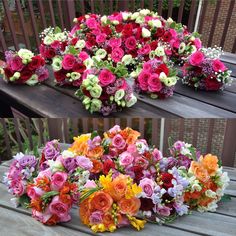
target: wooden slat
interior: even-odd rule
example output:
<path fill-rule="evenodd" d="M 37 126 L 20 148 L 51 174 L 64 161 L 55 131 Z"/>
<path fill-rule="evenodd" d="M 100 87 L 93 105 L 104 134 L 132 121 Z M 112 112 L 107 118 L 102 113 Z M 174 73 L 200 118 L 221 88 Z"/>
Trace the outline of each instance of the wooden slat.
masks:
<path fill-rule="evenodd" d="M 18 120 L 19 119 L 15 118 L 13 120 L 14 123 L 16 136 L 18 144 L 19 150 L 20 151 L 22 152 L 23 151 L 21 138 L 19 130 L 19 125 Z"/>
<path fill-rule="evenodd" d="M 69 143 L 70 142 L 69 133 L 69 129 L 70 127 L 68 125 L 68 118 L 63 118 L 63 122 L 62 120 L 63 124 L 63 130 L 64 138 L 64 142 Z"/>
<path fill-rule="evenodd" d="M 163 0 L 158 0 L 158 14 L 161 15 L 162 15 L 162 12 Z"/>
<path fill-rule="evenodd" d="M 44 144 L 44 133 L 43 124 L 42 120 L 38 118 L 39 119 L 34 119 L 35 121 L 38 125 L 39 135 L 38 134 L 39 138 L 39 145 L 42 146 L 40 145 Z"/>
<path fill-rule="evenodd" d="M 236 151 L 236 145 L 229 144 L 231 143 L 229 140 L 235 141 L 236 128 L 236 124 L 235 119 L 228 119 L 226 125 L 225 133 L 224 138 L 223 150 L 222 155 L 222 161 L 223 165 L 227 166 L 231 166 L 231 168 L 234 164 L 234 159 Z"/>
<path fill-rule="evenodd" d="M 53 4 L 52 0 L 48 0 L 49 8 L 50 15 L 51 21 L 52 26 L 55 27 L 56 26 L 55 19 L 54 15 Z"/>
<path fill-rule="evenodd" d="M 203 4 L 202 11 L 200 18 L 199 30 L 198 30 L 201 35 L 203 28 L 203 27 L 205 23 L 205 18 L 207 10 L 208 2 L 208 0 L 204 0 Z"/>
<path fill-rule="evenodd" d="M 27 134 L 29 141 L 30 149 L 33 150 L 33 146 L 32 133 L 31 126 L 29 118 L 25 118 L 24 120 L 26 125 L 27 133 Z"/>
<path fill-rule="evenodd" d="M 144 129 L 145 123 L 145 122 L 144 118 L 139 118 L 139 129 L 138 130 L 141 134 L 141 138 L 144 138 L 144 134 L 145 128 Z"/>
<path fill-rule="evenodd" d="M 95 118 L 92 119 L 93 126 L 93 130 L 99 131 L 98 130 L 98 125 L 99 119 Z"/>
<path fill-rule="evenodd" d="M 131 11 L 134 12 L 135 10 L 135 0 L 131 0 Z"/>
<path fill-rule="evenodd" d="M 182 22 L 183 11 L 184 7 L 185 0 L 181 0 L 178 12 L 178 18 L 177 22 Z"/>
<path fill-rule="evenodd" d="M 4 38 L 2 30 L 0 30 L 0 40 L 3 51 L 4 51 L 8 50 L 8 48 L 6 44 L 5 38 Z"/>
<path fill-rule="evenodd" d="M 99 8 L 100 10 L 99 12 L 102 16 L 104 13 L 104 2 L 105 1 L 101 0 L 99 2 Z"/>
<path fill-rule="evenodd" d="M 44 9 L 43 4 L 44 3 L 40 0 L 38 0 L 39 9 L 40 13 L 41 20 L 43 25 L 43 28 L 47 28 L 47 23 L 46 22 Z"/>
<path fill-rule="evenodd" d="M 220 46 L 223 48 L 225 41 L 229 26 L 230 22 L 234 7 L 235 3 L 235 0 L 231 0 L 229 5 L 228 12 L 227 16 L 225 21 L 224 28 L 221 39 Z"/>
<path fill-rule="evenodd" d="M 140 6 L 142 10 L 144 7 L 144 0 L 141 0 L 140 2 Z"/>
<path fill-rule="evenodd" d="M 196 2 L 198 1 L 191 1 L 190 11 L 189 13 L 188 24 L 188 28 L 191 32 L 193 29 L 193 25 L 195 13 L 196 7 Z"/>
<path fill-rule="evenodd" d="M 24 18 L 22 9 L 21 5 L 20 0 L 16 0 L 16 7 L 19 15 L 21 26 L 23 33 L 25 44 L 28 49 L 31 49 L 31 47 L 28 35 L 26 29 Z"/>
<path fill-rule="evenodd" d="M 173 0 L 168 0 L 168 18 L 171 17 L 172 17 L 173 7 Z"/>
<path fill-rule="evenodd" d="M 216 7 L 212 23 L 209 37 L 207 45 L 208 47 L 212 45 L 212 43 L 214 35 L 215 30 L 218 17 L 221 5 L 221 1 L 217 1 L 216 6 Z"/>
<path fill-rule="evenodd" d="M 108 118 L 104 118 L 103 121 L 103 127 L 104 131 L 108 131 L 106 130 L 110 129 L 109 119 Z"/>
<path fill-rule="evenodd" d="M 112 14 L 113 12 L 113 8 L 114 4 L 113 6 L 113 0 L 109 0 L 109 14 Z"/>
<path fill-rule="evenodd" d="M 58 12 L 60 23 L 61 28 L 64 29 L 65 27 L 63 18 L 62 5 L 60 0 L 57 0 Z"/>
<path fill-rule="evenodd" d="M 153 8 L 153 0 L 149 0 L 148 3 L 149 1 L 149 7 L 148 7 L 152 12 Z"/>
<path fill-rule="evenodd" d="M 74 136 L 78 136 L 79 132 L 78 127 L 78 120 L 79 122 L 78 118 L 71 118 L 72 127 L 73 133 Z"/>
<path fill-rule="evenodd" d="M 95 11 L 94 0 L 90 0 L 91 12 L 94 13 L 95 13 Z"/>
<path fill-rule="evenodd" d="M 47 119 L 48 127 L 49 134 L 50 140 L 55 139 L 59 139 L 61 141 L 65 140 L 64 139 L 64 133 L 62 131 L 62 124 L 63 120 L 59 118 L 57 119 Z"/>
<path fill-rule="evenodd" d="M 38 46 L 39 48 L 40 44 L 38 33 L 37 27 L 35 19 L 35 13 L 34 15 L 32 0 L 28 0 L 28 4 L 30 16 L 32 24 L 32 26 L 34 34 L 36 41 L 37 48 Z"/>
<path fill-rule="evenodd" d="M 7 128 L 5 120 L 2 118 L 0 118 L 0 121 L 2 125 L 4 134 L 3 137 L 4 135 L 4 139 L 6 147 L 8 158 L 9 159 L 11 159 L 12 155 L 10 141 L 7 130 Z M 1 158 L 0 156 L 0 160 L 1 162 Z"/>
<path fill-rule="evenodd" d="M 80 2 L 81 11 L 81 15 L 84 15 L 85 13 L 85 5 L 84 0 L 80 0 L 79 2 Z"/>
<path fill-rule="evenodd" d="M 234 43 L 232 51 L 234 53 L 236 53 L 236 36 L 234 42 Z"/>
<path fill-rule="evenodd" d="M 86 118 L 82 118 L 82 129 L 83 127 L 82 133 L 86 133 L 89 132 L 88 127 L 88 119 Z"/>
<path fill-rule="evenodd" d="M 120 118 L 116 118 L 115 120 L 115 124 L 118 125 L 122 124 L 121 123 L 121 122 Z"/>
<path fill-rule="evenodd" d="M 19 50 L 19 48 L 18 41 L 16 36 L 15 29 L 12 19 L 12 17 L 9 9 L 8 4 L 6 0 L 3 0 L 3 5 L 5 10 L 5 14 L 7 18 L 8 23 L 11 33 L 14 44 L 15 50 Z"/>
<path fill-rule="evenodd" d="M 163 148 L 163 154 L 164 156 L 168 154 L 168 147 L 169 149 L 168 140 L 169 136 L 170 138 L 171 124 L 171 119 L 165 119 L 164 129 L 164 133 Z"/>
<path fill-rule="evenodd" d="M 152 123 L 151 121 L 152 125 L 152 145 L 155 145 L 157 147 L 159 146 L 158 141 L 158 132 L 159 134 L 158 125 L 160 120 L 156 119 L 152 119 Z"/>
<path fill-rule="evenodd" d="M 67 30 L 70 30 L 74 24 L 73 21 L 75 17 L 75 1 L 73 0 L 69 0 L 67 1 L 63 1 L 63 4 L 64 8 L 63 12 L 65 19 L 65 27 L 66 25 Z"/>

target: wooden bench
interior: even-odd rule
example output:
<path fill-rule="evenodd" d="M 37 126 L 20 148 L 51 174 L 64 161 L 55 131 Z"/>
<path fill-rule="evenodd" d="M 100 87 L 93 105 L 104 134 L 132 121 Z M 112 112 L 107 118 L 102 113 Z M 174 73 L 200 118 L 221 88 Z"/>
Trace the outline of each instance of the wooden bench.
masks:
<path fill-rule="evenodd" d="M 231 86 L 222 91 L 216 92 L 196 91 L 188 87 L 181 84 L 181 81 L 178 81 L 173 97 L 163 100 L 154 100 L 143 95 L 138 95 L 138 102 L 133 107 L 124 109 L 124 111 L 117 113 L 113 113 L 110 117 L 167 117 L 172 118 L 176 117 L 191 118 L 236 118 L 236 55 L 227 53 L 221 58 L 232 71 L 233 82 Z M 102 117 L 102 114 L 95 114 L 91 115 L 84 107 L 77 97 L 74 96 L 75 88 L 62 87 L 54 85 L 54 77 L 51 67 L 49 67 L 50 75 L 50 79 L 38 86 L 32 87 L 24 85 L 21 86 L 17 85 L 7 84 L 2 80 L 0 78 L 0 99 L 1 105 L 5 107 L 5 114 L 0 112 L 0 116 L 5 117 L 13 116 L 11 109 L 12 107 L 27 116 L 32 117 Z"/>
<path fill-rule="evenodd" d="M 226 190 L 227 194 L 231 195 L 231 201 L 224 202 L 220 202 L 216 212 L 212 213 L 201 213 L 193 211 L 191 215 L 180 217 L 173 223 L 160 226 L 155 224 L 147 223 L 144 230 L 137 232 L 133 229 L 129 228 L 121 228 L 111 235 L 137 235 L 144 236 L 154 234 L 159 235 L 178 236 L 176 235 L 193 236 L 201 235 L 208 236 L 236 236 L 236 169 L 227 167 L 224 171 L 228 171 L 230 179 L 230 183 Z M 78 211 L 77 207 L 74 207 L 71 212 L 72 219 L 69 223 L 64 223 L 51 227 L 45 226 L 33 219 L 31 216 L 30 210 L 27 210 L 21 207 L 15 208 L 10 201 L 12 196 L 7 192 L 6 186 L 3 185 L 2 180 L 3 173 L 7 171 L 10 164 L 10 161 L 3 163 L 0 167 L 0 191 L 1 195 L 0 202 L 0 213 L 1 211 L 0 219 L 1 235 L 5 235 L 12 236 L 17 234 L 18 236 L 25 235 L 72 235 L 103 235 L 101 234 L 94 234 L 91 230 L 81 223 L 78 215 Z"/>

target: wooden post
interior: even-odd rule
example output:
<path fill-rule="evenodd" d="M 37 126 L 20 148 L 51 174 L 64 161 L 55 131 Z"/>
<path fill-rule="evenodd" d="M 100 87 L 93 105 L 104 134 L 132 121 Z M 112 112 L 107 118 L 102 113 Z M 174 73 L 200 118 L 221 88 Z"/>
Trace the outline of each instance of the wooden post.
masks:
<path fill-rule="evenodd" d="M 50 140 L 55 139 L 60 139 L 61 143 L 64 139 L 64 135 L 62 131 L 62 119 L 58 118 L 54 119 L 56 118 L 51 118 L 47 119 L 49 135 Z"/>
<path fill-rule="evenodd" d="M 223 148 L 222 157 L 222 164 L 226 166 L 230 166 L 232 167 L 234 166 L 234 162 L 236 150 L 235 140 L 236 128 L 236 120 L 234 119 L 227 119 L 226 127 L 225 131 Z"/>
<path fill-rule="evenodd" d="M 75 17 L 75 4 L 74 0 L 66 0 L 68 1 L 63 1 L 64 11 L 63 9 L 64 16 L 65 28 L 66 26 L 67 30 L 70 30 L 72 28 L 73 24 L 73 20 Z"/>

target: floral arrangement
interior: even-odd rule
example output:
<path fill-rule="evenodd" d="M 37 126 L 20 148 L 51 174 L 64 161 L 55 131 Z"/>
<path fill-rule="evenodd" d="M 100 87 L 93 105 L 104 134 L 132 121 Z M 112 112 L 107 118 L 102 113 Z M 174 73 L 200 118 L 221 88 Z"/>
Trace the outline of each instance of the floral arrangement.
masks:
<path fill-rule="evenodd" d="M 9 171 L 5 173 L 3 182 L 5 183 L 8 188 L 9 193 L 13 195 L 14 197 L 10 200 L 13 202 L 15 206 L 19 206 L 20 204 L 25 205 L 25 199 L 27 202 L 27 186 L 33 179 L 37 174 L 37 170 L 38 160 L 35 156 L 31 155 L 26 155 L 22 153 L 18 153 L 14 156 L 13 157 L 14 159 L 10 166 Z"/>
<path fill-rule="evenodd" d="M 123 226 L 131 225 L 138 230 L 142 229 L 147 221 L 138 219 L 135 217 L 139 210 L 141 204 L 140 200 L 137 196 L 141 193 L 142 189 L 135 184 L 133 184 L 133 180 L 129 177 L 121 174 L 115 175 L 115 176 L 110 173 L 106 176 L 102 175 L 96 183 L 90 181 L 88 186 L 89 188 L 84 190 L 81 197 L 81 202 L 79 210 L 79 214 L 82 222 L 90 227 L 95 232 L 101 232 L 108 231 L 112 232 L 116 230 L 116 228 L 125 227 Z"/>
<path fill-rule="evenodd" d="M 59 27 L 52 28 L 54 27 L 51 27 L 44 29 L 44 31 L 40 34 L 41 42 L 39 49 L 40 53 L 45 59 L 47 62 L 51 62 L 53 58 L 57 55 L 61 55 L 65 50 L 69 39 L 69 32 L 65 31 L 67 30 L 62 31 Z"/>
<path fill-rule="evenodd" d="M 45 66 L 45 62 L 44 58 L 40 55 L 34 55 L 30 50 L 24 49 L 20 49 L 18 52 L 8 51 L 5 52 L 6 62 L 6 64 L 3 69 L 3 79 L 7 82 L 9 82 L 19 84 L 26 84 L 32 86 L 38 83 L 40 83 L 44 81 L 48 78 L 49 74 L 48 70 Z"/>
<path fill-rule="evenodd" d="M 218 202 L 222 199 L 225 189 L 228 185 L 229 179 L 226 172 L 223 172 L 219 159 L 211 154 L 203 155 L 191 144 L 179 141 L 169 145 L 170 156 L 165 158 L 157 148 L 149 146 L 146 140 L 140 138 L 140 133 L 128 127 L 123 129 L 116 125 L 101 136 L 95 131 L 75 137 L 73 142 L 68 149 L 63 151 L 58 140 L 53 140 L 46 143 L 41 152 L 40 158 L 31 155 L 17 154 L 4 178 L 4 182 L 7 186 L 9 191 L 14 197 L 13 202 L 32 209 L 32 216 L 44 224 L 51 225 L 70 220 L 70 210 L 73 205 L 79 205 L 79 214 L 82 222 L 96 232 L 114 231 L 121 227 L 131 225 L 138 230 L 142 229 L 147 221 L 159 223 L 168 223 L 183 215 L 189 214 L 191 210 L 206 211 L 215 211 Z"/>
<path fill-rule="evenodd" d="M 231 83 L 230 76 L 231 72 L 224 64 L 224 63 L 219 60 L 219 57 L 222 53 L 219 48 L 210 48 L 206 49 L 202 49 L 197 51 L 190 56 L 188 58 L 186 62 L 183 67 L 183 77 L 182 82 L 187 85 L 196 89 L 207 90 L 206 91 L 223 89 L 227 85 Z"/>

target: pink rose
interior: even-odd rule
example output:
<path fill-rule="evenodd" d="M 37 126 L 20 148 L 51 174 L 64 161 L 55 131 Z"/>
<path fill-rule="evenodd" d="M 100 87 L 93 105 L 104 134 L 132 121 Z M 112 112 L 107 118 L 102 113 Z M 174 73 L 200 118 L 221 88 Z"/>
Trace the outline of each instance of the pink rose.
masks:
<path fill-rule="evenodd" d="M 52 183 L 51 181 L 51 186 L 52 190 L 57 191 L 58 191 L 62 188 L 66 181 L 68 177 L 67 173 L 63 172 L 56 172 L 56 173 L 52 175 L 51 179 Z"/>
<path fill-rule="evenodd" d="M 109 133 L 117 133 L 121 131 L 121 130 L 119 125 L 115 125 L 115 126 L 111 128 L 108 132 Z"/>
<path fill-rule="evenodd" d="M 151 76 L 150 72 L 143 70 L 142 71 L 139 75 L 138 78 L 138 80 L 140 87 L 143 91 L 147 91 L 148 89 L 148 80 Z"/>
<path fill-rule="evenodd" d="M 13 71 L 20 71 L 22 70 L 24 66 L 22 62 L 22 60 L 19 56 L 15 56 L 15 58 L 14 56 L 10 62 L 10 66 Z"/>
<path fill-rule="evenodd" d="M 124 149 L 126 145 L 126 143 L 122 136 L 119 134 L 118 134 L 114 136 L 112 140 L 112 144 L 115 148 L 120 149 Z"/>
<path fill-rule="evenodd" d="M 172 38 L 176 38 L 177 37 L 177 33 L 176 30 L 172 29 L 169 29 L 169 31 L 171 34 Z"/>
<path fill-rule="evenodd" d="M 212 66 L 214 71 L 217 72 L 221 72 L 219 71 L 224 72 L 226 69 L 226 67 L 223 62 L 222 63 L 219 59 L 215 59 L 214 61 L 213 59 L 213 63 Z"/>
<path fill-rule="evenodd" d="M 60 41 L 56 40 L 51 44 L 51 46 L 53 49 L 57 49 L 60 48 Z"/>
<path fill-rule="evenodd" d="M 155 148 L 152 153 L 152 158 L 154 162 L 156 162 L 160 161 L 163 157 L 162 153 L 156 148 Z"/>
<path fill-rule="evenodd" d="M 144 197 L 151 198 L 153 194 L 154 190 L 155 184 L 153 180 L 148 178 L 145 178 L 141 180 L 139 186 L 142 188 L 143 192 L 145 195 Z"/>
<path fill-rule="evenodd" d="M 138 50 L 138 54 L 145 55 L 150 54 L 148 53 L 152 50 L 151 49 L 150 45 L 147 44 L 145 45 L 141 48 Z"/>
<path fill-rule="evenodd" d="M 83 186 L 86 188 L 96 188 L 97 186 L 94 180 L 87 180 L 86 184 Z"/>
<path fill-rule="evenodd" d="M 126 152 L 121 153 L 119 156 L 119 164 L 124 167 L 128 167 L 127 166 L 131 165 L 134 159 L 134 158 L 130 153 L 126 151 Z"/>
<path fill-rule="evenodd" d="M 202 52 L 198 51 L 194 53 L 190 56 L 189 60 L 190 64 L 194 66 L 198 66 L 202 64 L 201 63 L 204 61 L 204 54 Z"/>
<path fill-rule="evenodd" d="M 103 33 L 96 36 L 96 42 L 99 43 L 104 43 L 106 41 L 106 37 L 107 35 Z"/>
<path fill-rule="evenodd" d="M 13 180 L 11 183 L 11 187 L 13 190 L 13 194 L 17 196 L 22 196 L 25 192 L 25 188 L 24 183 L 20 180 Z"/>
<path fill-rule="evenodd" d="M 79 53 L 79 58 L 83 61 L 87 59 L 88 57 L 89 59 L 89 56 L 86 52 L 82 51 Z"/>
<path fill-rule="evenodd" d="M 121 42 L 122 42 L 121 38 L 111 38 L 108 43 L 109 46 L 113 48 L 116 48 L 121 46 Z"/>
<path fill-rule="evenodd" d="M 76 59 L 73 55 L 69 54 L 68 54 L 66 55 L 65 55 L 62 62 L 62 66 L 65 70 L 69 70 L 72 69 L 76 61 Z"/>
<path fill-rule="evenodd" d="M 155 74 L 151 75 L 148 79 L 148 87 L 151 92 L 157 92 L 161 90 L 162 88 L 162 84 L 157 74 Z"/>
<path fill-rule="evenodd" d="M 122 58 L 124 54 L 124 51 L 120 48 L 113 48 L 111 55 L 111 57 L 114 62 L 118 62 L 121 61 Z"/>
<path fill-rule="evenodd" d="M 132 50 L 136 48 L 136 40 L 134 36 L 131 36 L 127 38 L 125 42 L 125 45 L 127 49 Z"/>
<path fill-rule="evenodd" d="M 93 168 L 93 166 L 92 161 L 88 158 L 84 156 L 77 156 L 76 159 L 77 165 L 82 168 L 86 170 L 89 170 Z"/>
<path fill-rule="evenodd" d="M 35 199 L 40 197 L 46 192 L 44 191 L 40 188 L 33 186 L 34 187 L 29 187 L 27 190 L 27 194 L 31 199 Z"/>
<path fill-rule="evenodd" d="M 152 71 L 152 66 L 150 62 L 144 62 L 143 66 L 143 70 L 148 71 Z"/>
<path fill-rule="evenodd" d="M 106 69 L 102 69 L 99 75 L 99 80 L 102 87 L 106 86 L 114 82 L 116 77 L 115 77 L 113 73 Z"/>
<path fill-rule="evenodd" d="M 171 209 L 169 207 L 160 205 L 159 203 L 156 208 L 156 212 L 162 216 L 169 216 L 170 215 L 170 211 Z"/>
<path fill-rule="evenodd" d="M 53 215 L 49 212 L 49 208 L 47 207 L 45 211 L 43 213 L 35 210 L 36 209 L 32 209 L 32 217 L 39 221 L 40 222 L 45 224 L 52 216 Z"/>
<path fill-rule="evenodd" d="M 196 47 L 198 49 L 202 47 L 202 43 L 200 39 L 198 38 L 197 38 L 194 40 L 194 44 Z"/>
<path fill-rule="evenodd" d="M 56 197 L 53 197 L 52 201 L 49 205 L 49 210 L 51 214 L 55 214 L 56 215 L 60 218 L 60 222 L 66 222 L 70 220 L 71 218 L 69 214 L 68 215 L 70 207 L 66 204 L 60 201 L 59 196 L 54 196 Z"/>
<path fill-rule="evenodd" d="M 90 18 L 86 20 L 86 24 L 88 28 L 92 29 L 96 29 L 98 26 L 98 25 L 97 21 L 93 18 Z"/>
<path fill-rule="evenodd" d="M 36 179 L 38 178 L 45 177 L 45 176 L 49 178 L 51 178 L 52 174 L 51 170 L 49 169 L 51 168 L 48 168 L 44 170 L 39 172 L 38 177 Z"/>

